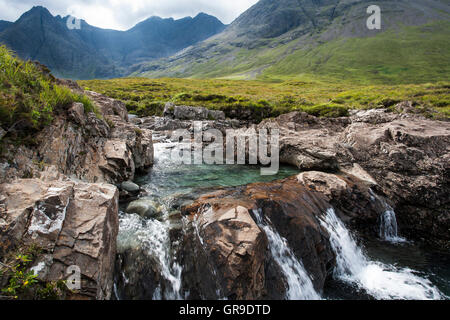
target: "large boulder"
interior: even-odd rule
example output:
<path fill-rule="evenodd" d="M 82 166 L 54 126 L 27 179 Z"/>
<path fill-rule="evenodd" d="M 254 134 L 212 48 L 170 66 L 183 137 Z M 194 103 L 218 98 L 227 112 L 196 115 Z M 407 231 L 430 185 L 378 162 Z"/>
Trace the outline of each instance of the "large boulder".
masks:
<path fill-rule="evenodd" d="M 219 298 L 226 297 L 232 299 L 257 299 L 263 295 L 264 287 L 264 266 L 267 243 L 266 237 L 251 217 L 250 209 L 242 206 L 237 203 L 226 203 L 209 206 L 203 206 L 199 213 L 199 217 L 194 223 L 194 239 L 189 239 L 195 243 L 188 242 L 186 248 L 191 248 L 190 252 L 183 251 L 183 260 L 186 267 L 184 270 L 186 287 L 192 288 L 205 298 Z M 193 264 L 190 260 L 196 256 L 198 257 Z M 192 299 L 200 296 L 195 296 L 196 292 L 192 292 Z M 209 293 L 213 295 L 204 297 Z M 217 287 L 216 291 L 210 290 Z"/>
<path fill-rule="evenodd" d="M 63 280 L 69 276 L 68 269 L 72 266 L 77 266 L 81 272 L 81 290 L 72 296 L 72 298 L 107 299 L 111 297 L 113 286 L 113 272 L 116 249 L 116 239 L 118 231 L 118 191 L 116 187 L 106 184 L 97 184 L 77 183 L 70 181 L 60 181 L 46 182 L 36 179 L 18 180 L 12 183 L 0 185 L 1 206 L 0 225 L 0 236 L 1 240 L 0 255 L 23 246 L 35 245 L 43 250 L 34 263 L 33 269 L 40 279 L 45 282 Z"/>

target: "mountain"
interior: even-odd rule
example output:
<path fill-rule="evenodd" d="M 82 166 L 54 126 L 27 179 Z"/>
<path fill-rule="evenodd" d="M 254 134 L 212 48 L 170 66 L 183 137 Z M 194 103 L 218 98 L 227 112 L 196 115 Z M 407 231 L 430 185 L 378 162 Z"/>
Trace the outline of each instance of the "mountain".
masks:
<path fill-rule="evenodd" d="M 3 31 L 0 35 L 0 43 L 5 44 L 24 59 L 36 60 L 48 66 L 56 76 L 77 79 L 106 78 L 126 75 L 133 71 L 133 65 L 170 55 L 220 32 L 226 27 L 216 18 L 202 13 L 193 18 L 189 17 L 177 20 L 152 17 L 140 23 L 128 31 L 107 30 L 91 26 L 85 21 L 81 19 L 81 29 L 70 30 L 67 26 L 67 17 L 53 16 L 46 8 L 38 6 L 23 14 L 15 23 L 5 24 Z"/>
<path fill-rule="evenodd" d="M 306 78 L 312 75 L 327 78 L 350 79 L 365 82 L 391 83 L 396 82 L 423 82 L 449 79 L 450 69 L 450 1 L 443 0 L 261 0 L 236 19 L 225 31 L 173 56 L 143 65 L 133 75 L 151 77 L 177 77 L 255 79 L 253 78 L 277 80 L 289 78 Z M 374 4 L 381 8 L 381 30 L 370 30 L 365 26 L 368 19 L 367 8 Z"/>
<path fill-rule="evenodd" d="M 0 33 L 5 29 L 13 24 L 13 23 L 8 21 L 0 20 Z"/>

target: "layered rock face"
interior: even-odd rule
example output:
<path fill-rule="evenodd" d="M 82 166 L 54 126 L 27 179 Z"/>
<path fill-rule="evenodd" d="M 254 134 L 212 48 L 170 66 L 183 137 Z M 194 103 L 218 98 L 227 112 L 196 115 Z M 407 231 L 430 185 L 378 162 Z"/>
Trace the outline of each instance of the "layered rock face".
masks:
<path fill-rule="evenodd" d="M 81 288 L 71 298 L 82 299 L 111 299 L 118 227 L 119 191 L 115 184 L 125 186 L 119 195 L 125 197 L 134 195 L 136 190 L 131 190 L 126 182 L 133 179 L 136 173 L 148 169 L 153 163 L 152 131 L 139 128 L 128 121 L 127 111 L 123 103 L 92 92 L 85 92 L 97 106 L 99 113 L 86 113 L 82 104 L 75 103 L 60 115 L 36 137 L 36 147 L 11 147 L 4 157 L 0 172 L 0 234 L 1 240 L 0 259 L 7 253 L 24 246 L 36 245 L 42 250 L 33 269 L 40 280 L 48 282 L 66 279 L 71 274 L 66 271 L 73 265 L 81 271 Z M 83 91 L 74 83 L 68 81 L 67 86 L 78 92 Z"/>

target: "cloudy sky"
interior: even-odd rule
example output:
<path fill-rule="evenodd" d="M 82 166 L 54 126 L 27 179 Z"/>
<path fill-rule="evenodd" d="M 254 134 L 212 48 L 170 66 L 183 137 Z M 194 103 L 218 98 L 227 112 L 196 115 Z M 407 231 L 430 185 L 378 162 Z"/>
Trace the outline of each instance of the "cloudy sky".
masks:
<path fill-rule="evenodd" d="M 60 15 L 64 16 L 71 14 L 79 18 L 84 19 L 90 24 L 95 26 L 120 30 L 125 30 L 130 28 L 140 21 L 152 16 L 181 18 L 187 16 L 194 16 L 200 12 L 204 12 L 216 16 L 223 22 L 227 24 L 231 22 L 247 9 L 259 0 L 49 0 L 45 1 L 33 0 L 0 0 L 0 20 L 14 21 L 18 19 L 22 13 L 26 12 L 34 6 L 39 5 L 46 7 L 54 15 Z"/>

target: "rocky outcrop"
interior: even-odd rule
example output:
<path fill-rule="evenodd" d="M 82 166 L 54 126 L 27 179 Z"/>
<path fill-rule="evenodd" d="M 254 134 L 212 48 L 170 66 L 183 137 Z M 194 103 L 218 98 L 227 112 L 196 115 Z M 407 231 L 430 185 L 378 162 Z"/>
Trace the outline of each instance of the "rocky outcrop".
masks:
<path fill-rule="evenodd" d="M 450 240 L 448 231 L 450 227 L 450 186 L 449 182 L 450 136 L 450 126 L 449 122 L 428 120 L 418 115 L 390 113 L 382 109 L 376 110 L 354 111 L 350 117 L 331 119 L 318 118 L 302 113 L 295 112 L 262 122 L 256 129 L 271 128 L 280 130 L 280 162 L 297 166 L 301 171 L 318 171 L 332 173 L 346 173 L 356 177 L 370 186 L 379 194 L 389 199 L 397 214 L 400 229 L 409 239 L 424 240 L 448 249 Z M 320 189 L 320 183 L 316 182 L 314 185 Z M 374 220 L 368 219 L 368 224 Z"/>
<path fill-rule="evenodd" d="M 70 181 L 60 181 L 46 182 L 36 179 L 27 180 L 17 180 L 12 183 L 0 185 L 1 202 L 0 217 L 0 235 L 1 241 L 0 256 L 21 246 L 35 245 L 42 250 L 34 263 L 33 269 L 40 280 L 48 282 L 67 279 L 71 274 L 68 269 L 72 266 L 76 266 L 81 271 L 81 290 L 72 294 L 70 298 L 83 299 L 110 299 L 113 283 L 113 270 L 116 251 L 115 241 L 118 231 L 118 189 L 110 184 L 99 184 L 77 183 Z"/>
<path fill-rule="evenodd" d="M 87 92 L 98 107 L 100 114 L 90 112 L 86 113 L 82 104 L 76 102 L 68 109 L 67 113 L 59 116 L 35 138 L 37 147 L 31 148 L 12 148 L 5 158 L 0 175 L 2 181 L 12 180 L 17 177 L 25 177 L 48 178 L 44 171 L 52 171 L 69 177 L 91 182 L 100 182 L 117 183 L 134 179 L 135 173 L 149 168 L 153 162 L 153 154 L 152 131 L 145 129 L 141 129 L 128 121 L 127 111 L 123 103 L 92 92 Z"/>
<path fill-rule="evenodd" d="M 191 293 L 191 299 L 200 297 L 217 299 L 224 297 L 232 299 L 256 299 L 264 294 L 264 265 L 267 242 L 266 237 L 251 217 L 251 209 L 235 203 L 228 203 L 207 205 L 202 203 L 202 208 L 198 211 L 199 215 L 194 227 L 195 232 L 191 233 L 195 238 L 186 239 L 188 251 L 183 250 L 183 259 L 185 267 L 183 270 L 185 286 L 195 288 L 195 292 Z M 209 292 L 214 295 L 204 297 Z M 198 259 L 192 260 L 196 255 Z"/>

